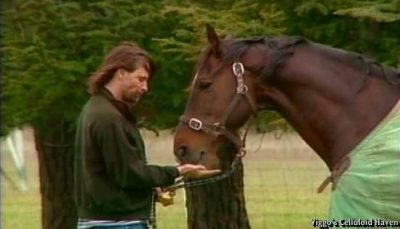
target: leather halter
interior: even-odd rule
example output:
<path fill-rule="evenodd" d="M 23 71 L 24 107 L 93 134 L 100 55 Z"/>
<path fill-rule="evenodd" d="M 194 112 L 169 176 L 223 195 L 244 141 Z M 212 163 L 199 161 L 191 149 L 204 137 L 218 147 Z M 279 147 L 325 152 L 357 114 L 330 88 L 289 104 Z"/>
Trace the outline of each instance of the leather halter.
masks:
<path fill-rule="evenodd" d="M 243 149 L 244 145 L 245 137 L 243 140 L 238 137 L 237 134 L 231 131 L 226 128 L 226 122 L 228 118 L 235 108 L 242 97 L 244 97 L 249 104 L 252 110 L 252 113 L 256 113 L 258 111 L 256 102 L 253 99 L 249 94 L 247 85 L 244 82 L 244 67 L 241 62 L 237 62 L 232 64 L 232 68 L 237 84 L 236 92 L 227 108 L 226 109 L 222 118 L 219 122 L 211 123 L 204 122 L 199 119 L 194 117 L 190 117 L 183 115 L 180 117 L 180 121 L 186 124 L 192 129 L 196 131 L 202 131 L 207 134 L 215 136 L 222 135 L 226 137 L 236 145 L 238 149 Z"/>
<path fill-rule="evenodd" d="M 190 187 L 194 187 L 219 181 L 228 177 L 234 173 L 236 166 L 241 159 L 246 153 L 245 146 L 245 141 L 249 127 L 248 125 L 243 137 L 241 140 L 237 134 L 228 130 L 225 125 L 226 121 L 238 103 L 241 97 L 244 96 L 248 102 L 252 110 L 252 113 L 255 114 L 258 110 L 256 104 L 248 92 L 248 88 L 244 81 L 244 67 L 242 63 L 238 62 L 232 64 L 233 73 L 235 77 L 237 84 L 236 92 L 230 103 L 226 109 L 222 119 L 218 122 L 214 123 L 207 123 L 203 122 L 199 119 L 182 115 L 180 118 L 180 121 L 186 124 L 192 129 L 196 131 L 202 131 L 207 134 L 215 136 L 223 135 L 233 142 L 236 146 L 238 150 L 234 159 L 231 165 L 231 169 L 229 171 L 214 177 L 193 181 L 185 181 L 185 179 L 181 179 L 175 182 L 175 184 L 168 187 L 166 189 L 174 190 L 185 187 L 186 188 Z"/>

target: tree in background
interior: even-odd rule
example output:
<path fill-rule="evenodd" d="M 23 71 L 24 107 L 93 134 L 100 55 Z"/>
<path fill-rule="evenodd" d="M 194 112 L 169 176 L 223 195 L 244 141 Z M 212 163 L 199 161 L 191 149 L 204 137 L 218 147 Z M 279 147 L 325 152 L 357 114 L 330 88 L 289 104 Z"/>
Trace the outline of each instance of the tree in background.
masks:
<path fill-rule="evenodd" d="M 195 187 L 189 187 L 185 189 L 187 213 L 187 224 L 189 229 L 205 228 L 212 229 L 222 229 L 226 228 L 231 229 L 247 229 L 251 228 L 251 224 L 248 218 L 245 199 L 244 186 L 244 182 L 243 178 L 244 174 L 242 161 L 238 160 L 234 162 L 237 151 L 236 146 L 231 143 L 226 142 L 223 147 L 218 152 L 221 162 L 221 169 L 226 172 L 232 170 L 232 166 L 234 166 L 234 170 L 230 176 L 222 180 L 216 182 L 210 183 Z"/>

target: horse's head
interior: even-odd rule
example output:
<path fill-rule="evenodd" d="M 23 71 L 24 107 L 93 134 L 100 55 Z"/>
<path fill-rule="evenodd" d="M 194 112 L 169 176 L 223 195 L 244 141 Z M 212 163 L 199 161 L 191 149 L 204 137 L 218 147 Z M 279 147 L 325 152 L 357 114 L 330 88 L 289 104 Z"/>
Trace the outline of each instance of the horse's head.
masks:
<path fill-rule="evenodd" d="M 191 86 L 190 94 L 184 115 L 180 119 L 181 122 L 176 131 L 174 142 L 174 152 L 177 159 L 182 163 L 202 164 L 209 168 L 219 168 L 219 159 L 217 152 L 223 141 L 228 140 L 232 141 L 238 148 L 242 147 L 242 142 L 237 131 L 249 118 L 257 109 L 255 90 L 256 84 L 251 73 L 244 68 L 245 63 L 239 62 L 245 59 L 249 65 L 258 65 L 247 54 L 249 50 L 239 55 L 233 51 L 235 42 L 234 40 L 220 40 L 214 30 L 211 26 L 207 26 L 207 35 L 210 46 L 203 54 L 203 57 L 199 63 L 193 80 Z M 259 56 L 255 60 L 260 60 Z"/>
<path fill-rule="evenodd" d="M 219 148 L 224 140 L 231 140 L 239 149 L 243 145 L 236 131 L 260 108 L 275 109 L 291 124 L 302 137 L 324 160 L 330 169 L 365 137 L 390 110 L 400 97 L 398 71 L 393 68 L 384 67 L 363 56 L 309 41 L 300 37 L 268 38 L 254 39 L 220 40 L 212 27 L 208 26 L 207 33 L 210 46 L 203 54 L 199 62 L 191 88 L 191 93 L 184 113 L 174 139 L 174 152 L 180 163 L 200 163 L 209 168 L 219 168 Z M 375 112 L 368 112 L 371 108 Z"/>

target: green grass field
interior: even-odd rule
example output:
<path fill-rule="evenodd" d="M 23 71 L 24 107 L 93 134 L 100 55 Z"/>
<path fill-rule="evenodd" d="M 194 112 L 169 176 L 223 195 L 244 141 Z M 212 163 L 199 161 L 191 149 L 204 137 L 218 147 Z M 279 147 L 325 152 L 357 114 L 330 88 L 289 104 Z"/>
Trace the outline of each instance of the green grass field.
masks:
<path fill-rule="evenodd" d="M 316 194 L 317 187 L 328 174 L 328 170 L 322 162 L 297 135 L 291 134 L 285 135 L 277 141 L 272 134 L 260 135 L 251 134 L 248 138 L 248 155 L 244 158 L 245 180 L 245 189 L 246 203 L 251 225 L 253 229 L 298 228 L 312 228 L 311 219 L 326 219 L 330 189 L 328 189 L 322 194 Z M 23 193 L 16 190 L 6 181 L 2 179 L 2 228 L 9 229 L 40 229 L 40 196 L 38 180 L 37 161 L 30 132 L 26 132 L 26 141 L 29 182 L 29 190 Z M 157 138 L 153 133 L 145 132 L 143 136 L 145 140 L 150 161 L 159 164 L 175 164 L 172 154 L 172 137 L 169 131 L 161 132 L 161 136 Z M 178 191 L 176 196 L 174 205 L 167 207 L 157 206 L 157 213 L 158 225 L 160 229 L 186 229 L 186 223 L 184 199 L 182 191 Z M 16 177 L 16 173 L 13 167 L 10 155 L 2 149 L 2 165 L 9 175 Z"/>

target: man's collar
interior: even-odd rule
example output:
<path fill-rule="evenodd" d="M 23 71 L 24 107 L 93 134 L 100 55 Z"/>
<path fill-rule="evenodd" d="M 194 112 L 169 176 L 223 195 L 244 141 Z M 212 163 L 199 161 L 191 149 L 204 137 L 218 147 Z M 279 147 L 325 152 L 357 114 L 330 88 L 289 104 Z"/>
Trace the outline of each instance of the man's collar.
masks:
<path fill-rule="evenodd" d="M 134 115 L 134 108 L 133 110 L 134 105 L 126 102 L 115 99 L 115 98 L 111 92 L 106 88 L 101 88 L 99 92 L 99 94 L 103 96 L 109 100 L 124 116 L 126 118 L 131 121 L 136 122 L 136 119 Z"/>

